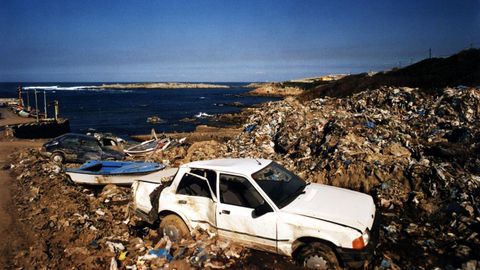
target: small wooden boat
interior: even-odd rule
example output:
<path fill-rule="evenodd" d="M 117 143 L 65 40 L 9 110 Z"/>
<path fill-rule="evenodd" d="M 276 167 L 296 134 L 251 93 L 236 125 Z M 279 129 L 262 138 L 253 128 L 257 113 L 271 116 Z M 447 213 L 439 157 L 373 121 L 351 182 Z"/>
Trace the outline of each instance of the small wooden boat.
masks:
<path fill-rule="evenodd" d="M 142 156 L 155 151 L 158 150 L 162 150 L 166 149 L 169 145 L 170 144 L 170 140 L 166 138 L 161 140 L 159 139 L 152 139 L 133 146 L 125 150 L 124 151 L 125 154 L 132 156 Z"/>
<path fill-rule="evenodd" d="M 18 110 L 18 115 L 22 117 L 29 117 L 30 115 L 31 114 L 27 111 L 23 109 L 19 111 Z"/>
<path fill-rule="evenodd" d="M 72 181 L 78 184 L 101 185 L 111 184 L 124 185 L 131 185 L 135 180 L 156 181 L 172 174 L 172 169 L 165 169 L 165 165 L 159 163 L 145 162 L 139 162 L 111 161 L 93 160 L 85 163 L 80 167 L 75 169 L 66 169 L 66 173 Z"/>

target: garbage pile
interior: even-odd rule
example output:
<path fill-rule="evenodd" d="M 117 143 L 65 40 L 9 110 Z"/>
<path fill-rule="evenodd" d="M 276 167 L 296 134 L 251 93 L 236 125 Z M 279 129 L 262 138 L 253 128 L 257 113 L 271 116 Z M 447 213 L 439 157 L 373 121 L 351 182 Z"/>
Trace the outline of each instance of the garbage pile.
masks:
<path fill-rule="evenodd" d="M 253 268 L 258 261 L 248 258 L 252 256 L 249 250 L 230 242 L 219 239 L 214 234 L 196 229 L 191 233 L 192 237 L 173 244 L 167 237 L 159 235 L 158 224 L 152 225 L 145 223 L 136 217 L 129 206 L 131 201 L 130 188 L 111 185 L 97 187 L 72 185 L 61 166 L 42 157 L 37 150 L 31 149 L 11 156 L 12 164 L 4 167 L 17 177 L 14 186 L 13 198 L 18 214 L 18 219 L 27 226 L 23 229 L 29 240 L 29 246 L 14 251 L 14 257 L 9 268 L 38 269 L 161 269 L 202 269 Z M 274 268 L 275 261 L 280 256 L 272 256 L 265 264 L 267 268 Z M 288 258 L 279 258 L 278 260 L 288 263 Z"/>
<path fill-rule="evenodd" d="M 321 98 L 302 103 L 293 98 L 267 103 L 261 108 L 251 108 L 243 112 L 249 114 L 242 133 L 226 143 L 210 141 L 172 147 L 151 156 L 152 160 L 176 166 L 190 161 L 224 157 L 244 157 L 267 158 L 277 161 L 307 181 L 333 185 L 370 193 L 374 198 L 382 221 L 379 241 L 374 258 L 370 264 L 370 269 L 475 269 L 480 267 L 480 89 L 470 88 L 446 88 L 438 95 L 428 95 L 419 89 L 383 87 L 375 90 L 362 92 L 348 98 Z M 128 188 L 109 186 L 95 190 L 67 184 L 67 179 L 61 168 L 44 159 L 34 150 L 16 155 L 10 168 L 17 177 L 17 189 L 15 199 L 21 220 L 33 225 L 31 229 L 35 239 L 26 251 L 20 251 L 15 260 L 15 267 L 29 267 L 54 269 L 75 267 L 80 268 L 142 269 L 155 268 L 247 268 L 258 267 L 258 257 L 253 252 L 222 241 L 207 232 L 194 231 L 192 239 L 175 244 L 159 235 L 155 226 L 144 224 L 131 213 L 128 206 L 130 200 Z M 288 259 L 283 258 L 278 265 L 287 268 Z M 261 267 L 273 268 L 271 260 Z"/>
<path fill-rule="evenodd" d="M 381 240 L 374 263 L 379 269 L 421 267 L 429 269 L 436 267 L 448 268 L 463 267 L 468 270 L 473 264 L 480 268 L 480 187 L 480 89 L 445 88 L 440 96 L 429 96 L 418 89 L 384 87 L 376 90 L 362 92 L 348 98 L 323 98 L 301 103 L 292 97 L 282 101 L 269 103 L 251 115 L 244 127 L 244 132 L 227 144 L 227 151 L 217 156 L 269 158 L 279 162 L 308 181 L 328 184 L 352 189 L 372 194 L 384 219 Z"/>
<path fill-rule="evenodd" d="M 437 267 L 473 269 L 480 266 L 480 168 L 480 89 L 470 88 L 444 88 L 440 95 L 432 96 L 418 89 L 403 87 L 383 87 L 375 90 L 362 92 L 347 98 L 320 98 L 302 103 L 293 98 L 267 103 L 261 108 L 251 108 L 244 112 L 250 114 L 245 124 L 243 133 L 225 144 L 210 142 L 200 142 L 181 151 L 165 151 L 161 158 L 165 161 L 174 160 L 176 165 L 194 160 L 227 157 L 244 157 L 265 158 L 275 160 L 308 181 L 348 188 L 371 194 L 383 219 L 380 241 L 372 267 L 380 269 L 419 267 L 429 269 Z"/>

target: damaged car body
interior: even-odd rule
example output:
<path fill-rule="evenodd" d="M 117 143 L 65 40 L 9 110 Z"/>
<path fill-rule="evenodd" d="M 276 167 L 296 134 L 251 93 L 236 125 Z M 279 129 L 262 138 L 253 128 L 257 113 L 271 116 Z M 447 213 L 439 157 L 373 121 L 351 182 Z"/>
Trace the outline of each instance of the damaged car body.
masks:
<path fill-rule="evenodd" d="M 83 163 L 90 160 L 120 160 L 124 158 L 124 154 L 120 152 L 101 145 L 97 138 L 88 135 L 71 133 L 68 133 L 61 136 L 57 137 L 43 145 L 42 150 L 43 155 L 58 163 L 69 162 Z"/>
<path fill-rule="evenodd" d="M 331 269 L 347 266 L 362 266 L 372 253 L 375 243 L 373 239 L 378 226 L 372 197 L 366 194 L 325 185 L 307 183 L 275 162 L 263 159 L 219 159 L 194 162 L 182 165 L 170 179 L 155 182 L 143 181 L 135 181 L 132 187 L 135 211 L 142 218 L 152 223 L 159 221 L 161 232 L 175 241 L 188 236 L 190 231 L 198 227 L 217 233 L 221 237 L 237 242 L 247 247 L 293 257 L 299 264 L 310 268 Z"/>

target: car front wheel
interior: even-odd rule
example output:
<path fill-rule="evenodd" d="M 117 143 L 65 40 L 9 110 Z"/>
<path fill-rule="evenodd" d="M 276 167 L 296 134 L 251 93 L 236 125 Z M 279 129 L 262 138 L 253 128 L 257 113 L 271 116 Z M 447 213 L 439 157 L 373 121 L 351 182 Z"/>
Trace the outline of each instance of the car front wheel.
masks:
<path fill-rule="evenodd" d="M 308 269 L 342 269 L 339 264 L 339 263 L 335 254 L 330 247 L 321 243 L 317 242 L 313 242 L 305 245 L 301 249 L 296 258 L 298 263 Z"/>
<path fill-rule="evenodd" d="M 189 229 L 188 228 L 181 218 L 176 215 L 172 214 L 171 214 L 162 218 L 160 224 L 160 231 L 163 236 L 165 236 L 165 235 L 169 237 L 171 241 L 175 242 L 179 241 L 184 238 L 188 238 L 190 235 Z"/>
<path fill-rule="evenodd" d="M 56 152 L 52 154 L 51 159 L 52 161 L 56 163 L 61 164 L 65 161 L 65 159 L 63 155 L 63 154 Z"/>

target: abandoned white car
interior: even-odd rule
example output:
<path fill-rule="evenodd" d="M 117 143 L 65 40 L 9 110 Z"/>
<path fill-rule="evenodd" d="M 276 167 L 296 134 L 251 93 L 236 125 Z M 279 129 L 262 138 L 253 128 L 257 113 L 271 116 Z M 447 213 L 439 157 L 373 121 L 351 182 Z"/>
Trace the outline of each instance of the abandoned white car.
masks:
<path fill-rule="evenodd" d="M 198 226 L 216 232 L 220 237 L 224 237 L 248 247 L 294 257 L 299 264 L 309 268 L 332 269 L 348 266 L 360 266 L 367 260 L 374 247 L 371 235 L 374 231 L 375 207 L 372 197 L 366 194 L 336 187 L 307 183 L 275 162 L 263 159 L 220 159 L 194 162 L 182 165 L 170 179 L 156 182 L 135 181 L 132 187 L 136 213 L 144 219 L 152 223 L 159 221 L 160 230 L 174 241 L 189 235 L 189 231 Z"/>

